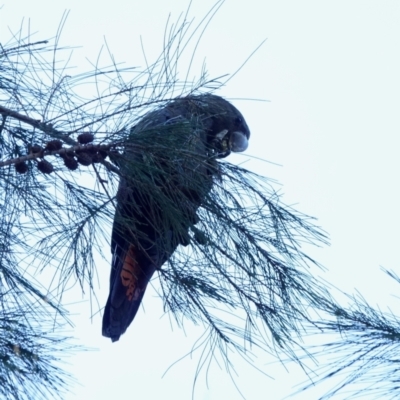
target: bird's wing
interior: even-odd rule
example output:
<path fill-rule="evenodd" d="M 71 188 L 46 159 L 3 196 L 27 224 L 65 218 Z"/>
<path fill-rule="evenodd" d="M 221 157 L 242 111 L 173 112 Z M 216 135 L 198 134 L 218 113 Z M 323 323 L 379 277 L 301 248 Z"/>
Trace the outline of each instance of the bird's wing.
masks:
<path fill-rule="evenodd" d="M 147 285 L 152 276 L 170 257 L 180 242 L 186 244 L 188 225 L 195 223 L 195 213 L 199 204 L 184 194 L 185 187 L 189 187 L 195 176 L 188 176 L 188 170 L 194 168 L 186 160 L 193 157 L 179 157 L 169 156 L 168 161 L 157 180 L 163 184 L 159 187 L 154 186 L 152 191 L 146 190 L 147 180 L 155 177 L 147 178 L 145 169 L 142 182 L 139 177 L 121 177 L 117 197 L 117 207 L 114 220 L 111 246 L 112 254 L 112 267 L 110 279 L 110 291 L 103 317 L 103 335 L 115 341 L 124 333 L 134 318 L 140 305 Z M 146 116 L 133 131 L 136 136 L 143 132 L 160 128 L 161 135 L 177 135 L 182 126 L 190 132 L 179 132 L 189 136 L 193 128 L 184 117 L 174 107 L 166 108 Z M 125 150 L 125 156 L 145 165 L 148 160 L 150 151 L 143 153 Z M 206 152 L 203 145 L 195 151 Z M 165 200 L 171 204 L 166 211 Z M 157 155 L 151 159 L 151 163 L 157 161 Z M 190 147 L 190 143 L 185 143 L 184 147 Z M 169 124 L 169 129 L 165 129 L 165 124 Z"/>

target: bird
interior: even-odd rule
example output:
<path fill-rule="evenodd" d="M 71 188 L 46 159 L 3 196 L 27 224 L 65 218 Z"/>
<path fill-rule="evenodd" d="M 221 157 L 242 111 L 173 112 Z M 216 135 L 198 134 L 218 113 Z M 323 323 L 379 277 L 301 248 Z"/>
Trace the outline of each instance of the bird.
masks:
<path fill-rule="evenodd" d="M 175 98 L 159 108 L 146 114 L 130 131 L 124 144 L 121 157 L 115 162 L 119 165 L 120 179 L 116 197 L 116 205 L 111 240 L 112 261 L 109 294 L 103 316 L 102 335 L 117 342 L 136 316 L 147 286 L 155 271 L 160 269 L 171 257 L 179 245 L 187 246 L 190 242 L 189 230 L 200 220 L 196 213 L 220 175 L 218 159 L 225 158 L 232 152 L 241 152 L 247 149 L 250 133 L 247 123 L 238 109 L 222 97 L 206 93 Z"/>

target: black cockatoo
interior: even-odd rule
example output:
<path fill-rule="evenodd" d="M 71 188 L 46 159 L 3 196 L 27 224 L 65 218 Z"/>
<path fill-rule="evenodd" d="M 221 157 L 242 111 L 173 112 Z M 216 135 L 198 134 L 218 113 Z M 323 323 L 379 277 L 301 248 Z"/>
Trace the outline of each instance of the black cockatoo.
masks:
<path fill-rule="evenodd" d="M 113 227 L 111 246 L 112 256 L 112 267 L 110 281 L 110 292 L 104 312 L 102 332 L 105 337 L 111 338 L 113 342 L 119 340 L 136 315 L 147 285 L 155 270 L 159 269 L 171 256 L 179 244 L 186 245 L 190 242 L 189 230 L 199 221 L 196 212 L 211 189 L 214 181 L 219 175 L 217 158 L 226 157 L 231 152 L 241 152 L 247 148 L 250 131 L 241 113 L 231 104 L 219 96 L 204 94 L 184 97 L 173 100 L 163 108 L 149 113 L 132 129 L 124 147 L 124 153 L 117 162 L 120 168 L 121 177 L 116 198 L 117 204 Z"/>

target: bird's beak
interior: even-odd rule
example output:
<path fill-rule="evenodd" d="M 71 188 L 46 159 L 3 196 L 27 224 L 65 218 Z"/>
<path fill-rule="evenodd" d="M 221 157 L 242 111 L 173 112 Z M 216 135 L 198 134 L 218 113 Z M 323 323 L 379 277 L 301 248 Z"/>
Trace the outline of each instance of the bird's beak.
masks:
<path fill-rule="evenodd" d="M 235 131 L 230 135 L 229 142 L 229 147 L 232 152 L 242 152 L 246 150 L 248 146 L 248 140 L 246 136 L 243 132 L 239 131 Z"/>
<path fill-rule="evenodd" d="M 217 140 L 219 149 L 219 158 L 223 158 L 229 155 L 231 151 L 234 152 L 242 152 L 246 150 L 248 146 L 248 140 L 246 136 L 243 132 L 239 131 L 235 131 L 228 135 L 229 132 L 226 128 L 216 135 Z"/>

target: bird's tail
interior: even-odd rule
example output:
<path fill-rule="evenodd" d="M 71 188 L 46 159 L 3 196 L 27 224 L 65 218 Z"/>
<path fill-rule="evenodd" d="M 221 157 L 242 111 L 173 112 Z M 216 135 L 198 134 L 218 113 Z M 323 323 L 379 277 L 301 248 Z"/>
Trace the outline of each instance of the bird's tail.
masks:
<path fill-rule="evenodd" d="M 124 333 L 134 318 L 138 310 L 148 283 L 152 276 L 156 268 L 155 264 L 147 257 L 140 257 L 140 253 L 135 246 L 131 245 L 124 251 L 117 245 L 115 250 L 116 254 L 113 255 L 113 268 L 115 268 L 111 284 L 109 297 L 104 311 L 102 332 L 103 336 L 111 338 L 113 342 L 119 340 L 120 335 Z"/>

